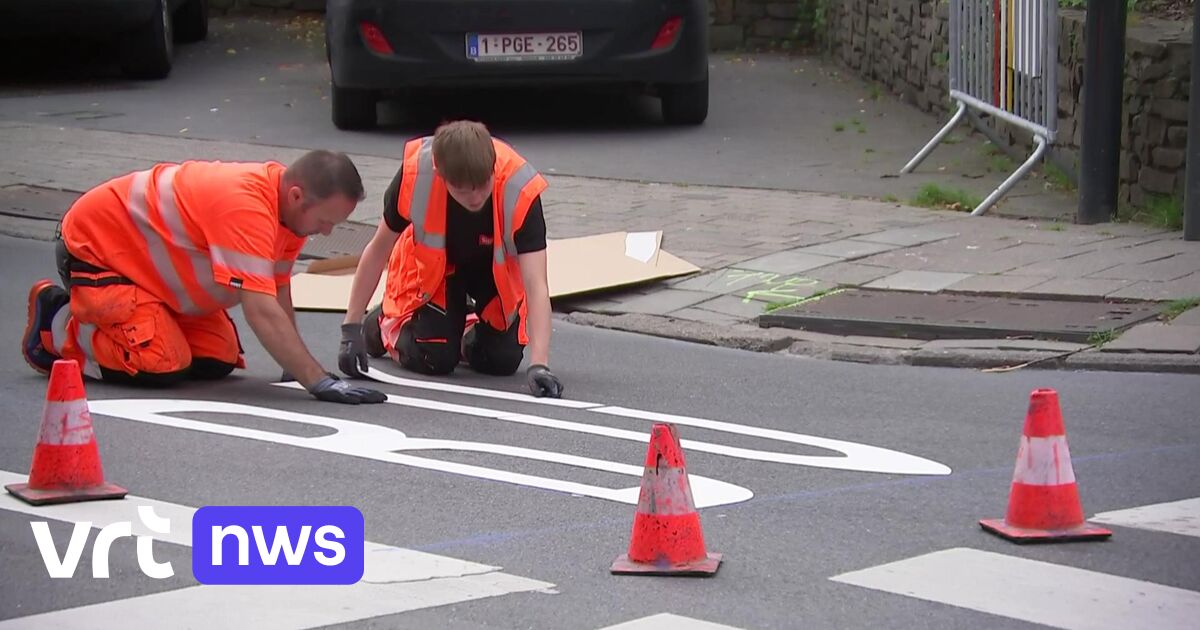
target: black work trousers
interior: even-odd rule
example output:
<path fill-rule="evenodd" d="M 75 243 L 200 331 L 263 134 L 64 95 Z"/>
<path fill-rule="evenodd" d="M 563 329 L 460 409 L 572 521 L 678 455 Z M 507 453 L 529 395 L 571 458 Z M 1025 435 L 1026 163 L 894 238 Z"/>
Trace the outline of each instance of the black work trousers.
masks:
<path fill-rule="evenodd" d="M 480 319 L 463 335 L 468 311 L 480 315 L 491 302 L 498 299 L 491 267 L 457 271 L 446 277 L 445 306 L 432 301 L 419 308 L 401 328 L 395 345 L 399 355 L 398 360 L 402 367 L 420 373 L 434 375 L 450 374 L 463 359 L 477 372 L 493 375 L 511 375 L 517 371 L 523 359 L 524 347 L 519 340 L 520 319 L 516 318 L 506 330 L 497 330 Z"/>

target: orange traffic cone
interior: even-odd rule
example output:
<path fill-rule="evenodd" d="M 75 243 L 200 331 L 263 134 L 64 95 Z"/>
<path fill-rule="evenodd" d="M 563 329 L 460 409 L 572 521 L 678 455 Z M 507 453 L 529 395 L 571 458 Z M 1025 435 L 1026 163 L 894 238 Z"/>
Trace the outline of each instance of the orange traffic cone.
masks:
<path fill-rule="evenodd" d="M 52 368 L 38 441 L 35 447 L 28 483 L 6 485 L 6 490 L 27 503 L 37 505 L 123 498 L 127 493 L 126 489 L 105 482 L 98 446 L 93 430 L 82 381 L 79 364 L 73 360 L 56 360 Z"/>
<path fill-rule="evenodd" d="M 610 569 L 613 574 L 670 575 L 710 576 L 717 572 L 722 558 L 721 554 L 707 552 L 699 519 L 690 490 L 683 453 L 674 424 L 655 424 L 652 430 L 628 554 L 618 557 Z"/>
<path fill-rule="evenodd" d="M 1056 391 L 1052 389 L 1037 389 L 1032 394 L 1016 461 L 1006 518 L 1002 521 L 991 519 L 979 521 L 983 529 L 1017 543 L 1040 542 L 1058 542 L 1105 539 L 1111 536 L 1111 531 L 1085 522 L 1069 452 L 1066 434 Z"/>

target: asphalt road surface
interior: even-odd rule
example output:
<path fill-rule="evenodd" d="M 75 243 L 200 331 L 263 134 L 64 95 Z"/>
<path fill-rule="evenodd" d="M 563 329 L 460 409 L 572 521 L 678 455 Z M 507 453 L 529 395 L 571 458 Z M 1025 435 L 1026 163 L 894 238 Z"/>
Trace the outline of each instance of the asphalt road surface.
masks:
<path fill-rule="evenodd" d="M 317 402 L 303 392 L 271 385 L 279 372 L 235 311 L 250 367 L 226 382 L 164 390 L 140 390 L 87 382 L 106 475 L 137 498 L 29 511 L 7 495 L 0 506 L 0 627 L 251 627 L 595 629 L 666 613 L 736 628 L 964 627 L 1019 628 L 1033 622 L 1064 627 L 1187 627 L 1198 610 L 1200 543 L 1196 517 L 1200 483 L 1197 379 L 1191 376 L 1025 371 L 997 375 L 961 370 L 855 365 L 705 347 L 555 323 L 552 364 L 566 384 L 567 400 L 624 409 L 553 407 L 523 396 L 521 378 L 481 377 L 464 368 L 450 378 L 419 381 L 484 389 L 452 391 L 380 384 L 399 404 L 353 407 Z M 154 560 L 173 563 L 174 576 L 160 581 L 141 575 L 132 539 L 122 538 L 111 549 L 111 578 L 93 579 L 90 541 L 73 579 L 48 578 L 30 523 L 45 520 L 61 554 L 76 521 L 103 522 L 147 504 L 186 529 L 188 510 L 211 505 L 351 505 L 361 510 L 379 564 L 366 585 L 294 587 L 197 587 L 186 537 L 154 543 Z M 1061 395 L 1074 468 L 1087 516 L 1157 504 L 1150 512 L 1105 517 L 1122 523 L 1109 541 L 1018 547 L 979 530 L 978 519 L 1003 517 L 1030 391 L 1051 387 Z M 651 416 L 640 412 L 675 413 L 709 551 L 725 554 L 719 573 L 711 578 L 613 576 L 608 567 L 628 547 Z M 47 379 L 30 371 L 17 354 L 29 284 L 53 273 L 51 244 L 0 237 L 0 264 L 8 282 L 0 309 L 0 336 L 10 350 L 0 358 L 0 466 L 6 484 L 27 473 L 42 414 Z M 339 316 L 302 312 L 298 324 L 315 357 L 333 367 Z M 193 400 L 158 421 L 140 411 Z M 659 616 L 641 627 L 703 627 Z M 441 442 L 385 442 L 398 433 Z M 765 452 L 813 457 L 781 463 Z M 409 376 L 381 361 L 375 367 L 397 376 Z M 359 438 L 331 446 L 334 433 Z M 488 392 L 518 393 L 506 400 Z"/>

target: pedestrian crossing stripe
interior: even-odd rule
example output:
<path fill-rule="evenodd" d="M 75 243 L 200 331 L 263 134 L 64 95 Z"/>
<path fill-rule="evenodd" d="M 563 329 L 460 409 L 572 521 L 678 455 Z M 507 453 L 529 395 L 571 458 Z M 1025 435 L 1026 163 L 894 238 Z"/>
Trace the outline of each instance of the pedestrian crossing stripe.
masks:
<path fill-rule="evenodd" d="M 58 630 L 82 629 L 95 630 L 162 627 L 164 619 L 175 619 L 182 625 L 195 624 L 199 627 L 251 627 L 260 630 L 304 630 L 467 601 L 524 592 L 551 592 L 552 584 L 500 572 L 500 568 L 372 542 L 365 543 L 365 571 L 361 581 L 351 586 L 194 586 L 0 621 L 0 630 L 54 628 Z M 134 536 L 149 536 L 159 541 L 190 546 L 192 517 L 197 508 L 131 495 L 120 501 L 102 501 L 33 507 L 6 493 L 0 495 L 0 509 L 47 519 L 73 523 L 88 522 L 97 529 L 113 523 L 131 522 Z M 165 534 L 144 527 L 137 515 L 137 506 L 151 506 L 159 517 L 170 519 L 170 532 Z M 0 470 L 0 485 L 25 482 L 28 476 Z M 29 533 L 30 549 L 34 550 L 34 536 Z"/>
<path fill-rule="evenodd" d="M 1096 523 L 1129 527 L 1170 533 L 1200 538 L 1200 497 L 1185 500 L 1141 506 L 1134 508 L 1100 513 L 1095 515 L 1091 520 Z"/>
<path fill-rule="evenodd" d="M 1124 630 L 1130 628 L 1192 628 L 1200 616 L 1200 593 L 1155 583 L 1060 565 L 967 548 L 953 548 L 831 577 L 833 581 L 1060 628 L 1102 630 Z"/>

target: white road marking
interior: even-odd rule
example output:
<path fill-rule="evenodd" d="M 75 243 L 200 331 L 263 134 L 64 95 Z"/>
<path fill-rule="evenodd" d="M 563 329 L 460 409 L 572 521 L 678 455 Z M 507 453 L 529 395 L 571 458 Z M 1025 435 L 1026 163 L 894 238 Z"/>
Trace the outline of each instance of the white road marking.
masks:
<path fill-rule="evenodd" d="M 404 454 L 396 451 L 448 450 L 489 453 L 567 465 L 641 478 L 645 472 L 642 466 L 513 446 L 451 440 L 412 438 L 395 429 L 373 424 L 247 405 L 209 401 L 161 399 L 90 400 L 91 413 L 166 426 L 265 441 L 386 462 L 598 498 L 634 505 L 638 503 L 641 484 L 623 488 L 611 488 Z M 335 430 L 332 434 L 313 437 L 292 435 L 176 417 L 171 415 L 198 412 L 261 417 L 324 427 Z M 689 473 L 694 502 L 697 508 L 731 504 L 749 500 L 754 494 L 748 489 L 722 481 Z"/>
<path fill-rule="evenodd" d="M 607 415 L 681 425 L 838 451 L 842 456 L 818 456 L 789 454 L 734 447 L 691 440 L 680 440 L 685 450 L 714 453 L 748 460 L 855 471 L 919 475 L 949 475 L 952 469 L 940 463 L 905 453 L 864 444 L 705 419 L 573 400 L 571 407 Z M 546 418 L 530 415 L 410 397 L 390 395 L 388 403 L 489 418 L 642 442 L 647 440 L 646 433 Z M 565 402 L 487 389 L 415 380 L 392 375 L 373 368 L 366 375 L 380 382 L 401 386 L 488 398 L 494 398 L 539 404 L 553 404 Z M 283 383 L 279 386 L 302 389 L 297 383 Z"/>
<path fill-rule="evenodd" d="M 1129 509 L 1105 512 L 1097 514 L 1090 520 L 1099 523 L 1165 532 L 1200 538 L 1200 498 L 1193 498 L 1179 501 L 1142 506 Z"/>
<path fill-rule="evenodd" d="M 1068 629 L 1193 628 L 1200 617 L 1200 593 L 1193 591 L 1071 567 L 965 548 L 954 548 L 835 576 L 831 580 L 1045 625 Z"/>
<path fill-rule="evenodd" d="M 724 625 L 668 613 L 657 614 L 606 627 L 599 630 L 737 630 L 741 629 L 732 626 Z"/>
<path fill-rule="evenodd" d="M 23 628 L 90 629 L 122 630 L 141 627 L 162 627 L 168 618 L 172 627 L 204 628 L 223 627 L 250 627 L 267 630 L 302 630 L 489 597 L 553 589 L 553 584 L 502 573 L 499 568 L 367 541 L 363 581 L 350 586 L 196 586 L 0 621 L 0 630 Z M 69 522 L 90 521 L 95 529 L 114 522 L 131 521 L 134 534 L 191 547 L 191 520 L 196 508 L 130 495 L 120 500 L 33 507 L 6 493 L 0 495 L 0 508 L 41 518 Z M 135 509 L 142 505 L 153 506 L 157 515 L 171 520 L 171 533 L 165 535 L 143 527 Z M 24 482 L 28 476 L 0 470 L 0 485 Z M 176 568 L 176 574 L 190 574 L 190 566 Z M 29 532 L 30 550 L 35 551 L 33 532 Z M 78 573 L 76 579 L 94 579 Z"/>

